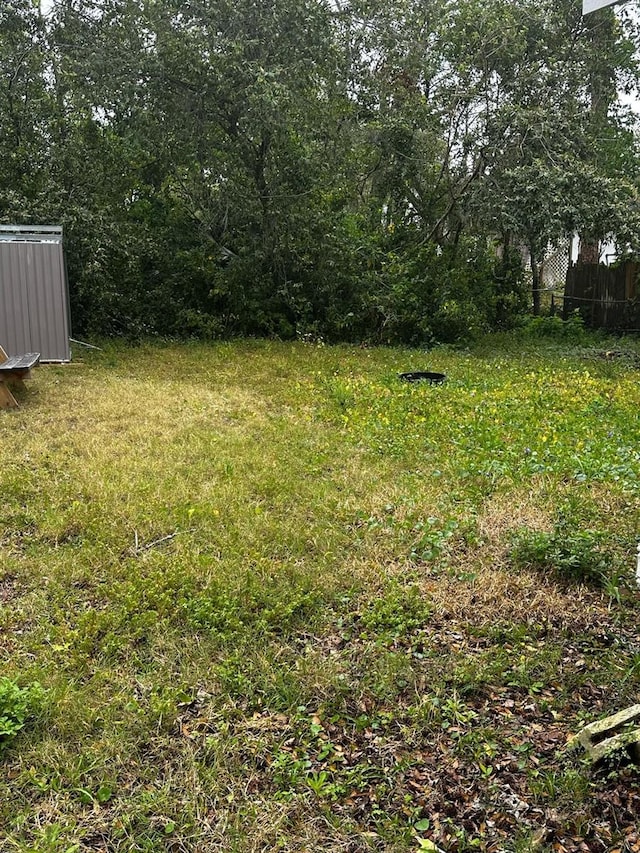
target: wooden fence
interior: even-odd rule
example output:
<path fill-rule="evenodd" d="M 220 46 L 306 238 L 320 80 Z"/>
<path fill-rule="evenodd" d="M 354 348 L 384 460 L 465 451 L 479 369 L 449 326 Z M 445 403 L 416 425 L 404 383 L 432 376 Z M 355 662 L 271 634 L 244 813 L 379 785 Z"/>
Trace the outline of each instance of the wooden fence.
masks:
<path fill-rule="evenodd" d="M 591 264 L 579 263 L 570 265 L 567 272 L 563 308 L 564 320 L 578 310 L 589 327 L 616 330 L 640 330 L 640 289 L 638 285 L 638 274 L 640 270 L 640 263 L 628 262 L 616 267 L 608 267 L 601 264 Z"/>

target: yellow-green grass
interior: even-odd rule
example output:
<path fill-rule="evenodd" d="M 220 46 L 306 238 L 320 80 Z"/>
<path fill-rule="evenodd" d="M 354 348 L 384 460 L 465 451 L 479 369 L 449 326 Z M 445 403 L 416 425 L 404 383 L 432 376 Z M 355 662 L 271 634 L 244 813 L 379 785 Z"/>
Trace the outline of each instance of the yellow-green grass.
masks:
<path fill-rule="evenodd" d="M 625 800 L 636 771 L 615 766 L 612 778 L 590 772 L 564 744 L 583 722 L 637 701 L 640 661 L 633 576 L 640 490 L 640 378 L 633 344 L 618 345 L 612 357 L 597 342 L 579 349 L 496 337 L 470 351 L 410 351 L 256 342 L 129 347 L 113 344 L 68 366 L 39 368 L 17 411 L 1 414 L 0 675 L 22 690 L 28 709 L 21 730 L 1 737 L 0 851 L 120 851 L 405 850 L 525 849 L 580 839 L 593 850 L 634 842 L 636 800 Z M 402 384 L 397 373 L 422 368 L 449 374 L 444 386 Z"/>

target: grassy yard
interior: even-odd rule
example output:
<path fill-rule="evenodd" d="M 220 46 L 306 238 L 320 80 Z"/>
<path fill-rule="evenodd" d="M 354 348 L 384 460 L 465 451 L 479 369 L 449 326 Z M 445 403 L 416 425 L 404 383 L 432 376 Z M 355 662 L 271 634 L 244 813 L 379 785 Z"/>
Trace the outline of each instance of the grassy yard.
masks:
<path fill-rule="evenodd" d="M 467 350 L 410 351 L 253 342 L 208 345 L 112 346 L 66 367 L 40 367 L 17 412 L 0 412 L 2 507 L 0 535 L 0 845 L 2 853 L 332 851 L 564 851 L 640 850 L 640 773 L 632 766 L 613 763 L 593 773 L 566 742 L 583 724 L 639 701 L 640 638 L 633 572 L 640 521 L 640 376 L 636 346 L 622 342 L 608 357 L 600 342 L 572 346 L 504 337 Z M 447 372 L 444 386 L 402 384 L 396 373 L 420 368 Z"/>

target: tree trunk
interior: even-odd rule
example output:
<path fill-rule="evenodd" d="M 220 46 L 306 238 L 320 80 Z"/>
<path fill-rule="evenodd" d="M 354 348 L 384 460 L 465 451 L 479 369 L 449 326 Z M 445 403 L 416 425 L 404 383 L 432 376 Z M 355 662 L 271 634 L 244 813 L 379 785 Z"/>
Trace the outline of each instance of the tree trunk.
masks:
<path fill-rule="evenodd" d="M 596 139 L 608 123 L 609 109 L 616 99 L 615 72 L 611 58 L 602 63 L 597 61 L 590 69 L 587 82 L 589 95 L 589 121 L 593 135 Z M 603 49 L 606 43 L 610 50 L 614 47 L 616 39 L 616 19 L 613 10 L 609 8 L 600 10 L 597 14 L 592 13 L 583 19 L 594 48 L 593 53 L 594 58 L 598 56 L 598 48 Z M 578 255 L 578 262 L 589 264 L 598 264 L 600 257 L 600 239 L 605 235 L 594 233 L 579 234 L 580 241 Z"/>
<path fill-rule="evenodd" d="M 581 235 L 580 238 L 578 254 L 578 262 L 588 264 L 598 264 L 600 256 L 600 245 L 598 240 L 591 239 L 585 236 Z"/>

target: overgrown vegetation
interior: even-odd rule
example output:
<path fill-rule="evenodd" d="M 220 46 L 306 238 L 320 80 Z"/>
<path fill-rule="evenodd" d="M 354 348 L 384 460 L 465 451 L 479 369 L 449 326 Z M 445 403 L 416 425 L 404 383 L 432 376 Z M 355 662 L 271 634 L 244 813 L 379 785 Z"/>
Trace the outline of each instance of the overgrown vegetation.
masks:
<path fill-rule="evenodd" d="M 607 538 L 603 531 L 591 529 L 584 517 L 572 518 L 561 512 L 551 531 L 535 531 L 525 530 L 516 535 L 511 555 L 515 565 L 521 567 L 535 568 L 554 573 L 561 579 L 570 582 L 579 582 L 601 586 L 611 581 L 614 570 L 615 537 L 610 534 Z"/>
<path fill-rule="evenodd" d="M 640 488 L 640 407 L 636 344 L 581 336 L 579 343 L 521 335 L 482 340 L 472 349 L 399 350 L 256 342 L 104 348 L 69 367 L 40 367 L 17 412 L 3 413 L 0 454 L 4 509 L 0 531 L 0 718 L 3 727 L 0 811 L 3 850 L 42 853 L 78 851 L 334 851 L 499 850 L 598 851 L 638 847 L 638 770 L 628 765 L 593 774 L 565 744 L 582 724 L 637 701 L 640 674 L 634 570 Z M 442 387 L 399 382 L 399 371 L 428 368 L 448 374 Z"/>
<path fill-rule="evenodd" d="M 4 223 L 61 223 L 65 228 L 74 331 L 81 334 L 223 338 L 241 335 L 418 345 L 461 340 L 492 330 L 512 328 L 522 313 L 541 306 L 539 264 L 549 243 L 578 232 L 588 246 L 612 233 L 626 249 L 638 250 L 638 164 L 632 112 L 619 102 L 618 92 L 633 93 L 637 86 L 637 20 L 629 13 L 605 8 L 583 18 L 578 0 L 352 0 L 336 3 L 313 0 L 4 0 L 0 7 L 0 221 Z M 529 282 L 523 278 L 522 249 L 531 255 Z"/>

